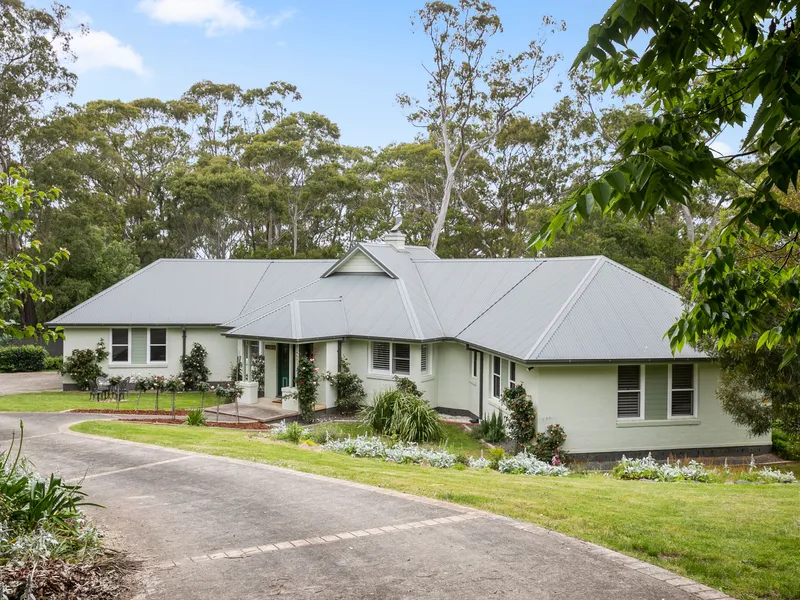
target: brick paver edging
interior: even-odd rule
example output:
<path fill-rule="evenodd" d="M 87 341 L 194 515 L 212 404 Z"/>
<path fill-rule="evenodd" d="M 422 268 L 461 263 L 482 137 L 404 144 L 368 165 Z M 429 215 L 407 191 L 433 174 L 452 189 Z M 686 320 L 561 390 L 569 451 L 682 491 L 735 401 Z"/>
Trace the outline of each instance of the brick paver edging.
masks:
<path fill-rule="evenodd" d="M 169 569 L 181 566 L 215 560 L 244 558 L 254 555 L 281 550 L 289 550 L 307 546 L 324 544 L 364 537 L 390 534 L 420 528 L 452 524 L 477 519 L 486 518 L 486 515 L 476 512 L 462 514 L 400 524 L 308 538 L 289 541 L 285 541 L 239 549 L 231 549 L 168 561 L 154 566 L 158 569 Z"/>

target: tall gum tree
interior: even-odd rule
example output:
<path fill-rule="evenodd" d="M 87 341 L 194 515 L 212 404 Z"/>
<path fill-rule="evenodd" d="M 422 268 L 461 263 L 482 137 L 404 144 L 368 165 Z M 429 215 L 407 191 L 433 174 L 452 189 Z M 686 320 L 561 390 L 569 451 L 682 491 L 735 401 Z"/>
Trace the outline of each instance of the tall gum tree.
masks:
<path fill-rule="evenodd" d="M 490 145 L 496 138 L 507 120 L 547 77 L 559 56 L 547 56 L 543 50 L 546 34 L 565 27 L 546 16 L 543 21 L 543 38 L 530 42 L 527 49 L 515 55 L 507 55 L 499 51 L 490 56 L 488 47 L 494 36 L 503 32 L 502 23 L 493 5 L 481 0 L 459 0 L 455 5 L 440 1 L 428 2 L 412 19 L 412 24 L 422 30 L 431 43 L 433 52 L 433 65 L 426 69 L 429 76 L 427 98 L 423 101 L 401 93 L 397 98 L 400 105 L 411 111 L 408 116 L 409 122 L 427 130 L 442 151 L 445 168 L 443 191 L 430 238 L 430 248 L 435 251 L 446 222 L 452 193 L 462 166 L 472 154 Z"/>

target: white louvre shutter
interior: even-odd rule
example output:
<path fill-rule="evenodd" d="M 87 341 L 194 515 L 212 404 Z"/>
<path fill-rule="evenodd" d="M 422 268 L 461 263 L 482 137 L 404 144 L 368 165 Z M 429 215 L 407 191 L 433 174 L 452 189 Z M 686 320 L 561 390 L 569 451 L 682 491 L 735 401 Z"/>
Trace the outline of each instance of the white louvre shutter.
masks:
<path fill-rule="evenodd" d="M 420 349 L 421 350 L 420 367 L 422 373 L 428 373 L 428 345 L 422 345 Z"/>
<path fill-rule="evenodd" d="M 372 371 L 384 371 L 389 372 L 391 367 L 390 354 L 390 343 L 386 342 L 372 342 Z"/>
<path fill-rule="evenodd" d="M 640 406 L 641 392 L 640 388 L 641 384 L 641 367 L 638 365 L 622 365 L 618 367 L 618 418 L 637 418 L 641 416 Z"/>
<path fill-rule="evenodd" d="M 671 416 L 693 416 L 694 412 L 694 364 L 674 364 L 672 368 L 671 412 Z"/>

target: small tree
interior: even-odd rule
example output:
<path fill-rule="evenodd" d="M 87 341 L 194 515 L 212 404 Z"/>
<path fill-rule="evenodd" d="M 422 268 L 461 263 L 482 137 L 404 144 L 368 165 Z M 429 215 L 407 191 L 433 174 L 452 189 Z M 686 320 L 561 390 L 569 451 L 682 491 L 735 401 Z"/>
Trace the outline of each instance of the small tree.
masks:
<path fill-rule="evenodd" d="M 201 409 L 204 409 L 204 398 L 206 394 L 211 388 L 210 384 L 206 381 L 202 381 L 197 384 L 195 390 L 201 392 Z"/>
<path fill-rule="evenodd" d="M 189 390 L 199 390 L 198 385 L 202 382 L 207 382 L 210 374 L 210 370 L 205 364 L 208 353 L 204 347 L 196 341 L 192 346 L 189 354 L 182 356 L 181 363 L 183 368 L 180 376 L 185 383 L 185 388 Z"/>
<path fill-rule="evenodd" d="M 301 356 L 299 360 L 296 376 L 296 382 L 297 396 L 300 413 L 300 419 L 307 423 L 313 421 L 313 413 L 316 402 L 319 383 L 319 375 L 318 370 L 313 363 L 314 359 Z"/>
<path fill-rule="evenodd" d="M 185 388 L 185 382 L 178 376 L 171 375 L 166 380 L 164 384 L 164 390 L 171 393 L 171 408 L 173 419 L 176 411 L 176 394 Z"/>
<path fill-rule="evenodd" d="M 534 441 L 536 436 L 536 411 L 530 396 L 526 392 L 523 386 L 518 385 L 513 388 L 508 388 L 504 390 L 501 400 L 502 404 L 509 410 L 509 433 L 518 446 L 526 447 Z"/>
<path fill-rule="evenodd" d="M 336 406 L 342 414 L 353 414 L 359 410 L 366 395 L 362 379 L 356 374 L 351 372 L 349 362 L 346 358 L 342 358 L 340 369 L 338 373 L 326 372 L 323 376 L 324 379 L 332 384 L 337 393 Z"/>
<path fill-rule="evenodd" d="M 158 376 L 153 376 L 152 381 L 152 389 L 154 389 L 156 394 L 155 397 L 155 410 L 158 411 L 159 409 L 159 399 L 160 393 L 166 389 L 166 383 L 167 381 L 165 377 L 160 375 Z"/>
<path fill-rule="evenodd" d="M 238 400 L 241 396 L 244 389 L 232 382 L 230 383 L 218 386 L 215 391 L 216 401 L 216 421 L 219 422 L 219 407 L 222 400 L 225 403 L 235 403 L 237 422 L 239 422 Z"/>
<path fill-rule="evenodd" d="M 135 376 L 134 381 L 134 389 L 138 392 L 135 410 L 138 412 L 142 393 L 146 392 L 153 389 L 153 378 L 150 376 L 145 376 L 140 374 Z"/>
<path fill-rule="evenodd" d="M 263 397 L 265 393 L 265 355 L 257 355 L 252 358 L 251 366 L 252 370 L 252 376 L 258 384 L 258 389 L 259 397 Z"/>

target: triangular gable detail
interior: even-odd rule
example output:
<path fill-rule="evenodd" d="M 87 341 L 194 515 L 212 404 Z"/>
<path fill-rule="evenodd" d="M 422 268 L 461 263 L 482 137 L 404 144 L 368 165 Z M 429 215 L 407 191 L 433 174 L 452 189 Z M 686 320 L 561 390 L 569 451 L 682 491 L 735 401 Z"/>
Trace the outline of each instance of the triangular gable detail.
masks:
<path fill-rule="evenodd" d="M 321 276 L 324 278 L 337 273 L 350 274 L 383 274 L 397 280 L 397 276 L 363 246 L 359 244 L 352 249 L 326 272 Z"/>

